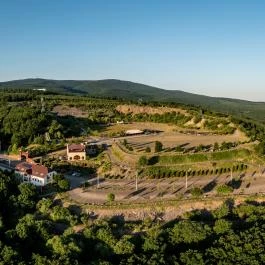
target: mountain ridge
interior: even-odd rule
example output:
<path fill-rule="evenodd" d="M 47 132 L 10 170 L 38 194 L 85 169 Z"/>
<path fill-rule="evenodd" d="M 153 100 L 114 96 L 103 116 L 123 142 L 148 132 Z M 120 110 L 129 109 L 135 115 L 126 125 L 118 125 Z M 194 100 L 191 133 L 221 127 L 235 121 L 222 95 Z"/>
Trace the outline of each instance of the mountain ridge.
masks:
<path fill-rule="evenodd" d="M 89 80 L 60 80 L 37 78 L 26 78 L 28 79 L 23 79 L 0 82 L 0 88 L 10 88 L 31 89 L 46 88 L 48 91 L 60 93 L 82 95 L 101 97 L 113 97 L 128 100 L 159 101 L 162 102 L 172 102 L 184 104 L 200 106 L 204 108 L 209 108 L 213 110 L 223 112 L 229 114 L 235 114 L 239 116 L 254 118 L 260 121 L 265 121 L 265 102 L 256 102 L 240 99 L 221 97 L 215 97 L 196 94 L 179 90 L 169 90 L 134 82 L 115 79 Z"/>

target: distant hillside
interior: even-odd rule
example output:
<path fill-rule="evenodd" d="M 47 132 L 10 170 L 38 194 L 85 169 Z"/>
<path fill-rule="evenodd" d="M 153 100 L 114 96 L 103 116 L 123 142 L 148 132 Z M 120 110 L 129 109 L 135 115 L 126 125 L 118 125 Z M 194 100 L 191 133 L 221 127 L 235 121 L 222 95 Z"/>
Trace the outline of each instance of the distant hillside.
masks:
<path fill-rule="evenodd" d="M 30 89 L 39 88 L 45 88 L 49 91 L 64 93 L 95 96 L 100 97 L 115 97 L 130 100 L 136 100 L 141 99 L 145 101 L 152 101 L 173 102 L 200 106 L 225 113 L 234 114 L 244 117 L 248 117 L 265 122 L 265 103 L 259 102 L 253 102 L 235 99 L 223 98 L 218 98 L 194 94 L 176 90 L 167 90 L 128 81 L 114 80 L 85 81 L 67 80 L 30 79 L 26 79 L 22 80 L 18 80 L 6 82 L 0 82 L 0 88 L 26 88 Z"/>

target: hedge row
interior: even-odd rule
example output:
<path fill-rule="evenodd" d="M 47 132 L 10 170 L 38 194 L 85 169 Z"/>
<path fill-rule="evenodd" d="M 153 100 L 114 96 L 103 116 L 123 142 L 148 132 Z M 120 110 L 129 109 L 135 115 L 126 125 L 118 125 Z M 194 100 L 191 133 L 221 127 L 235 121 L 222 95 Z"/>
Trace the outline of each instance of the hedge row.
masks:
<path fill-rule="evenodd" d="M 178 170 L 170 169 L 163 167 L 151 167 L 145 170 L 143 175 L 153 179 L 167 178 L 176 177 L 183 177 L 187 175 L 188 176 L 200 176 L 213 175 L 217 175 L 231 172 L 232 169 L 234 171 L 232 172 L 247 170 L 248 166 L 244 164 L 239 164 L 232 167 L 224 167 L 207 169 L 193 170 L 188 171 L 184 170 Z"/>
<path fill-rule="evenodd" d="M 234 160 L 240 158 L 244 158 L 250 155 L 250 151 L 246 149 L 237 149 L 235 150 L 231 150 L 218 152 L 214 152 L 205 154 L 193 154 L 181 155 L 165 156 L 159 156 L 151 157 L 148 162 L 149 165 L 153 165 L 157 163 L 166 164 L 175 164 L 201 162 L 209 161 L 222 160 Z"/>
<path fill-rule="evenodd" d="M 110 174 L 106 174 L 105 173 L 104 178 L 109 179 L 122 179 L 126 177 L 123 175 L 118 175 L 120 174 L 114 175 Z"/>

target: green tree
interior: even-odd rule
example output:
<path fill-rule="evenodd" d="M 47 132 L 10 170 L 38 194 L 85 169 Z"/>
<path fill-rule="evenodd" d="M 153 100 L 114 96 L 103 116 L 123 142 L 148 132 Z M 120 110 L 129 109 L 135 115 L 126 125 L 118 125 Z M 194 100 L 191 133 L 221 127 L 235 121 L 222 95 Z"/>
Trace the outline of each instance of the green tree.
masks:
<path fill-rule="evenodd" d="M 37 209 L 43 214 L 48 214 L 49 211 L 53 203 L 54 202 L 50 199 L 44 198 L 38 202 L 37 205 Z"/>
<path fill-rule="evenodd" d="M 229 230 L 230 232 L 231 226 L 231 222 L 228 221 L 223 219 L 219 219 L 218 221 L 217 219 L 213 228 L 214 231 L 218 234 L 223 234 L 228 232 Z"/>
<path fill-rule="evenodd" d="M 18 186 L 20 193 L 18 197 L 18 201 L 22 208 L 26 208 L 33 209 L 37 200 L 37 191 L 36 186 L 30 183 L 23 183 Z"/>
<path fill-rule="evenodd" d="M 65 179 L 61 179 L 63 180 L 59 180 L 58 183 L 57 182 L 60 191 L 66 191 L 70 189 L 70 184 L 69 180 Z"/>
<path fill-rule="evenodd" d="M 189 243 L 196 243 L 205 239 L 207 236 L 209 230 L 209 226 L 202 226 L 201 224 L 189 221 L 181 221 L 175 225 L 171 231 L 170 236 L 172 243 L 182 243 L 180 242 Z"/>
<path fill-rule="evenodd" d="M 132 254 L 134 253 L 135 245 L 131 242 L 132 238 L 132 236 L 126 235 L 124 235 L 116 244 L 114 247 L 114 252 L 119 255 L 123 255 L 125 254 L 127 255 Z"/>
<path fill-rule="evenodd" d="M 185 252 L 182 252 L 180 255 L 180 259 L 183 264 L 190 265 L 204 265 L 205 263 L 203 259 L 203 255 L 197 250 L 194 250 L 190 249 Z"/>
<path fill-rule="evenodd" d="M 159 152 L 162 151 L 163 147 L 162 143 L 158 141 L 156 141 L 155 144 L 155 152 Z"/>
<path fill-rule="evenodd" d="M 73 217 L 71 215 L 70 211 L 66 208 L 62 207 L 58 205 L 54 207 L 53 207 L 51 212 L 50 215 L 51 219 L 56 222 L 66 222 L 66 223 L 71 221 Z"/>
<path fill-rule="evenodd" d="M 76 256 L 76 257 L 81 253 L 81 249 L 75 241 L 71 236 L 61 236 L 55 235 L 55 236 L 48 240 L 47 242 L 47 246 L 56 254 L 60 256 L 66 256 L 71 257 Z"/>
<path fill-rule="evenodd" d="M 163 236 L 163 232 L 159 226 L 155 226 L 147 230 L 146 234 L 144 238 L 143 250 L 146 251 L 161 251 L 166 247 Z"/>

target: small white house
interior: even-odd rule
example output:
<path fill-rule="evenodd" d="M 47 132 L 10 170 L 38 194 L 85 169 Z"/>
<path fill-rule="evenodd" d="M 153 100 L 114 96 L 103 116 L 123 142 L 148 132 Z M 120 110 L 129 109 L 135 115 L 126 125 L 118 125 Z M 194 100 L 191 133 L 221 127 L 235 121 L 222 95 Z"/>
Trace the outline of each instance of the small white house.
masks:
<path fill-rule="evenodd" d="M 139 135 L 144 133 L 144 131 L 137 129 L 130 129 L 132 130 L 128 130 L 124 133 L 129 136 L 132 135 Z"/>
<path fill-rule="evenodd" d="M 46 167 L 42 165 L 32 164 L 25 162 L 21 162 L 16 166 L 15 171 L 16 176 L 17 176 L 21 178 L 22 182 L 26 182 L 31 183 L 37 186 L 44 186 L 52 182 L 53 180 L 53 176 L 57 173 L 54 171 L 50 170 Z"/>

